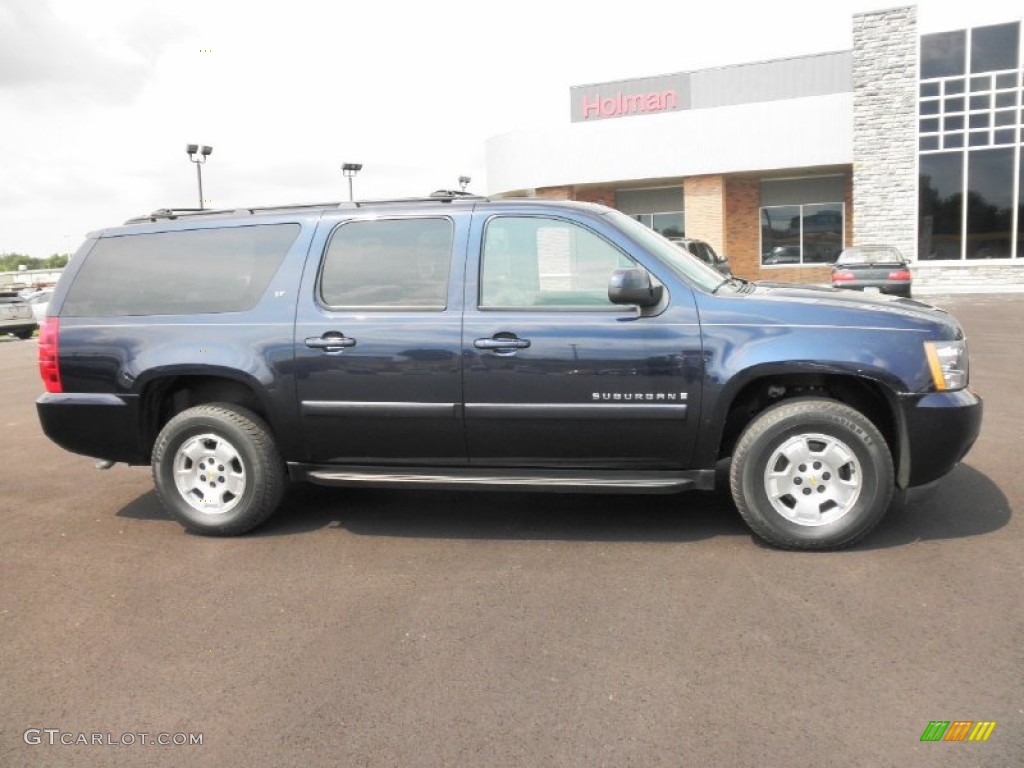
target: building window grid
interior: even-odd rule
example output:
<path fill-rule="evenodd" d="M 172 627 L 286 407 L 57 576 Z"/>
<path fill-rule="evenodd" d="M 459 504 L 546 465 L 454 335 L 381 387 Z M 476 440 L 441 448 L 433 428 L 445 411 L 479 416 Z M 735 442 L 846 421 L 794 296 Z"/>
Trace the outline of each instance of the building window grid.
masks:
<path fill-rule="evenodd" d="M 1024 143 L 1024 50 L 1016 68 L 975 74 L 971 73 L 919 80 L 918 118 L 919 156 L 951 151 L 963 152 L 966 161 L 972 149 L 1012 146 L 1014 150 L 1013 165 L 1013 194 L 1019 196 L 1022 147 Z M 1015 199 L 1012 208 L 1010 258 L 1017 258 L 1021 200 Z M 963 129 L 946 131 L 946 117 L 961 117 L 964 123 Z M 968 173 L 969 162 L 964 162 L 961 189 L 969 189 Z M 971 117 L 987 117 L 987 127 L 971 127 Z M 964 237 L 961 246 L 960 260 L 967 260 L 968 237 Z M 966 233 L 968 209 L 963 205 L 961 231 Z M 966 61 L 970 61 L 971 35 L 967 35 Z M 1005 112 L 1015 116 L 1010 125 L 1005 125 Z M 985 105 L 980 107 L 978 99 L 987 97 Z M 977 137 L 978 143 L 971 143 L 972 136 Z M 923 130 L 934 126 L 937 130 Z"/>
<path fill-rule="evenodd" d="M 1008 146 L 1019 145 L 1024 139 L 1021 128 L 1024 121 L 1024 87 L 1021 83 L 1022 69 L 1000 71 L 964 77 L 960 75 L 921 81 L 921 94 L 919 101 L 918 131 L 919 137 L 919 151 L 924 154 L 962 148 Z M 1006 76 L 1013 77 L 1013 82 L 1006 83 Z M 925 86 L 936 85 L 937 90 Z"/>

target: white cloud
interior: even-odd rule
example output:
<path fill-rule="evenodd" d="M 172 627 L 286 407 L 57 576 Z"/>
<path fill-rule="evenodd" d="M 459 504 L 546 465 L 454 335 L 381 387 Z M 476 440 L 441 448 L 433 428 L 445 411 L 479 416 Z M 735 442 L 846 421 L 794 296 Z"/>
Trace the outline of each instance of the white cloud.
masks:
<path fill-rule="evenodd" d="M 455 186 L 460 173 L 475 177 L 471 189 L 485 193 L 483 142 L 493 134 L 568 121 L 570 85 L 849 48 L 852 12 L 893 5 L 891 0 L 782 0 L 769 4 L 686 3 L 646 0 L 599 7 L 588 0 L 518 0 L 513 4 L 448 2 L 297 0 L 276 4 L 207 0 L 6 0 L 0 8 L 0 144 L 4 185 L 0 186 L 0 249 L 43 256 L 66 247 L 66 233 L 76 244 L 84 233 L 160 207 L 196 205 L 195 171 L 184 154 L 185 142 L 208 143 L 216 148 L 203 172 L 206 196 L 223 206 L 345 199 L 348 189 L 338 167 L 346 160 L 365 164 L 355 183 L 359 196 L 405 196 Z M 1020 7 L 1006 0 L 973 0 L 971 10 L 1015 18 Z M 948 0 L 922 0 L 922 13 L 949 5 Z"/>

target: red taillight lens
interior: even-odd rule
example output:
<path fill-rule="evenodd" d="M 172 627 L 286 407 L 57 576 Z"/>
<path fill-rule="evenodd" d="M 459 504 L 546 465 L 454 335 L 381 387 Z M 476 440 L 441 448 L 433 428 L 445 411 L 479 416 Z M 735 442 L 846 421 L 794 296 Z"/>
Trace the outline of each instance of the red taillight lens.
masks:
<path fill-rule="evenodd" d="M 54 393 L 62 393 L 62 387 L 58 360 L 59 346 L 59 319 L 54 317 L 45 318 L 40 327 L 38 339 L 38 358 L 40 374 L 47 392 Z"/>
<path fill-rule="evenodd" d="M 893 271 L 888 274 L 888 279 L 893 280 L 911 280 L 911 273 L 906 270 L 899 270 L 897 271 Z"/>
<path fill-rule="evenodd" d="M 855 280 L 856 278 L 853 272 L 846 270 L 839 270 L 832 273 L 832 282 L 838 282 Z"/>

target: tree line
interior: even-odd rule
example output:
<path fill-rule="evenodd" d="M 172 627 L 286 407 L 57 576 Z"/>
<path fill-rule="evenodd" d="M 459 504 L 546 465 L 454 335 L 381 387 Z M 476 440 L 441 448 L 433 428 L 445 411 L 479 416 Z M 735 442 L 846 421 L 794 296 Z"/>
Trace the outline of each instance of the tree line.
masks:
<path fill-rule="evenodd" d="M 27 270 L 46 269 L 57 269 L 65 267 L 69 259 L 69 254 L 59 254 L 55 253 L 46 258 L 34 257 L 16 253 L 0 254 L 0 272 L 13 271 L 18 271 L 20 266 L 24 266 Z"/>

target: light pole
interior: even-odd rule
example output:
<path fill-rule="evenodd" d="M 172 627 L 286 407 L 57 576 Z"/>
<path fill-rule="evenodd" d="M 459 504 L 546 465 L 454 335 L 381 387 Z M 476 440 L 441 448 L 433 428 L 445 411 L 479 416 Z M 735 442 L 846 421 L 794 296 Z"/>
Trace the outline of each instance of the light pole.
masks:
<path fill-rule="evenodd" d="M 199 196 L 199 209 L 203 211 L 204 207 L 201 170 L 201 165 L 205 163 L 208 157 L 213 151 L 213 147 L 205 145 L 187 144 L 186 149 L 190 161 L 196 165 L 197 173 Z"/>
<path fill-rule="evenodd" d="M 354 202 L 353 189 L 353 178 L 363 167 L 361 163 L 344 163 L 342 166 L 343 175 L 348 179 L 349 195 L 350 202 Z"/>

